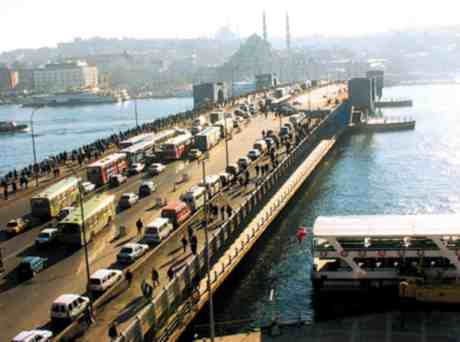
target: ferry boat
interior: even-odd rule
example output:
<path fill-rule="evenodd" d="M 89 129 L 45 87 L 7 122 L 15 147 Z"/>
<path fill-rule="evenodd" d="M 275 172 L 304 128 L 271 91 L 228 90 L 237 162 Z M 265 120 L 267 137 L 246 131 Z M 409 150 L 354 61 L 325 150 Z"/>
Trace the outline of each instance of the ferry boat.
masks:
<path fill-rule="evenodd" d="M 122 97 L 115 93 L 84 90 L 80 91 L 64 92 L 50 95 L 39 95 L 31 97 L 28 102 L 23 103 L 23 107 L 50 106 L 71 106 L 93 104 L 100 104 L 115 103 L 121 101 Z"/>
<path fill-rule="evenodd" d="M 17 124 L 16 122 L 12 121 L 0 121 L 0 133 L 9 133 L 20 132 L 24 132 L 28 131 L 28 125 L 24 124 Z"/>
<path fill-rule="evenodd" d="M 318 217 L 314 223 L 313 232 L 313 254 L 314 258 L 313 277 L 314 286 L 318 290 L 377 288 L 388 286 L 399 286 L 400 282 L 412 275 L 441 278 L 445 280 L 453 280 L 460 276 L 460 215 L 403 215 L 324 217 Z"/>

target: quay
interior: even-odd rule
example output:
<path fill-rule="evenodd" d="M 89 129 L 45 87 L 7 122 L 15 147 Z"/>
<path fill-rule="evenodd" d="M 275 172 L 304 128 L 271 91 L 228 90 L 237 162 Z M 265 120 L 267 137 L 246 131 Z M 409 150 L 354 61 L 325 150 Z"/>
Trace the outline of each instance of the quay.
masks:
<path fill-rule="evenodd" d="M 403 107 L 412 107 L 414 102 L 410 99 L 381 99 L 383 100 L 378 100 L 374 103 L 376 108 L 384 108 Z"/>
<path fill-rule="evenodd" d="M 357 123 L 350 124 L 350 132 L 356 133 L 375 132 L 403 131 L 404 130 L 415 130 L 416 121 L 411 118 L 383 118 L 369 118 L 365 121 Z"/>

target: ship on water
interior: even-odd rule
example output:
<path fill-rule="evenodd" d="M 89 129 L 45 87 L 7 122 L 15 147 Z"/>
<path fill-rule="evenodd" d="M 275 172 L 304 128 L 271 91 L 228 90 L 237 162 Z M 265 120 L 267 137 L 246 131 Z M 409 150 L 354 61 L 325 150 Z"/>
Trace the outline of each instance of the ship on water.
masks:
<path fill-rule="evenodd" d="M 23 107 L 54 106 L 71 106 L 115 103 L 128 100 L 129 98 L 126 91 L 114 92 L 104 92 L 89 90 L 82 90 L 80 91 L 76 91 L 56 93 L 55 94 L 37 95 L 32 97 L 23 103 Z"/>
<path fill-rule="evenodd" d="M 0 121 L 0 133 L 8 133 L 21 132 L 25 132 L 29 129 L 28 125 L 24 124 L 17 124 L 16 122 L 12 121 Z"/>

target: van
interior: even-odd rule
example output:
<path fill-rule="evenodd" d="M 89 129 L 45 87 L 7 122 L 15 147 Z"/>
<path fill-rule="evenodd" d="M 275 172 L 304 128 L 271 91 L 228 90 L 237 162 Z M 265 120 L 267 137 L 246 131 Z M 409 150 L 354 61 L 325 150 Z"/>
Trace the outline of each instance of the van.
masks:
<path fill-rule="evenodd" d="M 254 143 L 253 148 L 259 150 L 261 154 L 264 154 L 267 150 L 268 149 L 267 144 L 264 140 L 258 140 Z"/>
<path fill-rule="evenodd" d="M 113 285 L 123 279 L 123 272 L 119 270 L 109 269 L 100 269 L 91 275 L 90 278 L 88 287 L 90 291 L 97 292 L 102 292 L 106 290 Z"/>
<path fill-rule="evenodd" d="M 83 296 L 75 294 L 65 294 L 60 296 L 52 303 L 51 310 L 51 320 L 54 322 L 63 322 L 61 321 L 71 322 L 77 319 L 88 308 L 90 301 L 88 297 Z"/>
<path fill-rule="evenodd" d="M 205 187 L 201 186 L 193 186 L 184 194 L 183 195 L 181 199 L 182 200 L 189 206 L 192 211 L 195 211 L 204 206 L 206 191 Z"/>
<path fill-rule="evenodd" d="M 173 224 L 171 223 L 169 219 L 160 217 L 155 219 L 146 225 L 144 236 L 144 241 L 149 244 L 158 244 L 168 237 L 170 233 L 174 230 Z"/>
<path fill-rule="evenodd" d="M 45 342 L 52 341 L 53 334 L 51 331 L 42 329 L 35 329 L 37 330 L 33 330 L 23 331 L 16 335 L 12 340 L 12 342 Z"/>
<path fill-rule="evenodd" d="M 191 214 L 191 210 L 189 208 L 187 204 L 182 201 L 173 201 L 169 203 L 168 202 L 167 206 L 162 209 L 161 213 L 161 217 L 169 219 L 173 225 L 174 229 L 177 228 L 189 218 Z"/>
<path fill-rule="evenodd" d="M 45 268 L 46 268 L 47 263 L 47 259 L 45 258 L 40 257 L 36 256 L 27 256 L 22 259 L 19 265 L 18 270 L 19 276 L 21 280 L 24 280 L 32 278 L 35 274 L 41 271 Z"/>
<path fill-rule="evenodd" d="M 208 190 L 210 198 L 216 194 L 220 191 L 221 187 L 220 177 L 216 175 L 205 176 L 204 183 L 203 181 L 199 184 L 204 187 Z"/>

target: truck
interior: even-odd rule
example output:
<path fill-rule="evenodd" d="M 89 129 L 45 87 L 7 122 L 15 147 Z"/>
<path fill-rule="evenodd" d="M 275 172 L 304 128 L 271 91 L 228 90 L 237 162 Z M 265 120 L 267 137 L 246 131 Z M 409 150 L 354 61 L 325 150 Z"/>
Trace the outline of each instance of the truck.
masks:
<path fill-rule="evenodd" d="M 209 120 L 211 124 L 215 124 L 215 123 L 224 119 L 224 112 L 211 112 L 209 115 Z"/>
<path fill-rule="evenodd" d="M 218 127 L 213 127 L 215 126 L 207 128 L 200 133 L 195 136 L 195 147 L 203 152 L 208 151 L 220 141 L 221 137 L 221 129 Z"/>
<path fill-rule="evenodd" d="M 234 126 L 234 120 L 230 118 L 226 118 L 219 121 L 214 124 L 214 127 L 218 127 L 220 131 L 221 137 L 224 138 L 225 136 L 225 129 L 227 129 L 227 133 L 228 135 L 232 133 Z"/>

